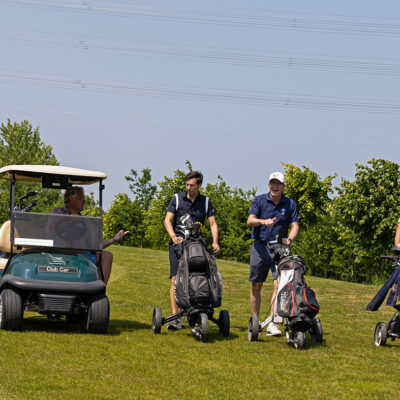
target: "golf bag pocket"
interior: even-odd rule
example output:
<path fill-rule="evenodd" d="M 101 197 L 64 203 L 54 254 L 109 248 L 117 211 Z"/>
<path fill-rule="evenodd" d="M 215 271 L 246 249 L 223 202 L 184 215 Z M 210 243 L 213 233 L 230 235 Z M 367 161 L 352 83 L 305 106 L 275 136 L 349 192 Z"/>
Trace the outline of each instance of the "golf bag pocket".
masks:
<path fill-rule="evenodd" d="M 278 293 L 277 298 L 276 309 L 276 313 L 280 316 L 285 318 L 292 317 L 295 312 L 295 300 L 293 288 L 290 284 L 286 284 Z"/>
<path fill-rule="evenodd" d="M 206 274 L 202 273 L 191 273 L 189 276 L 189 295 L 190 301 L 192 305 L 199 303 L 209 303 L 210 295 L 210 291 L 208 281 Z"/>
<path fill-rule="evenodd" d="M 298 296 L 298 302 L 300 311 L 309 317 L 312 318 L 318 313 L 320 308 L 318 303 L 314 292 L 311 288 L 306 286 L 302 286 L 299 291 Z"/>
<path fill-rule="evenodd" d="M 194 241 L 189 243 L 188 250 L 188 256 L 189 270 L 191 273 L 198 272 L 206 272 L 208 263 L 204 247 L 202 243 L 198 241 Z"/>

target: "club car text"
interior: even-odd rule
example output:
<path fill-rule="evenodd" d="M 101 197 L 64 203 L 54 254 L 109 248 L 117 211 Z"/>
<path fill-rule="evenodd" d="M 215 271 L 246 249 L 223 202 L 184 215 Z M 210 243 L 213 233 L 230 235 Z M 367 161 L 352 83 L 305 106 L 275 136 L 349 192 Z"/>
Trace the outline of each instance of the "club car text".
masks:
<path fill-rule="evenodd" d="M 59 273 L 78 273 L 78 268 L 73 267 L 53 266 L 38 266 L 38 272 L 42 272 Z"/>

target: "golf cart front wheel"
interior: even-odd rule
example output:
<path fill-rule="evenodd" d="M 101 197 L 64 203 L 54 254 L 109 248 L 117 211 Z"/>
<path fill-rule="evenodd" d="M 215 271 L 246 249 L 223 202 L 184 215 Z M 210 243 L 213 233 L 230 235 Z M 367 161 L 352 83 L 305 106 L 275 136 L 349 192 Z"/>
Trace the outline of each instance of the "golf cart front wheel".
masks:
<path fill-rule="evenodd" d="M 102 334 L 107 332 L 108 328 L 110 307 L 109 301 L 107 295 L 102 295 L 94 298 L 88 309 L 87 315 L 86 326 L 86 331 L 90 333 Z"/>
<path fill-rule="evenodd" d="M 230 321 L 229 312 L 226 310 L 221 310 L 219 316 L 219 333 L 221 337 L 226 337 L 229 335 L 230 327 Z"/>
<path fill-rule="evenodd" d="M 254 316 L 250 317 L 248 328 L 248 340 L 251 341 L 257 341 L 260 329 L 259 324 L 259 319 L 257 316 Z"/>
<path fill-rule="evenodd" d="M 21 329 L 23 317 L 22 300 L 20 295 L 12 289 L 6 289 L 1 292 L 0 297 L 0 328 L 2 329 L 15 331 Z"/>
<path fill-rule="evenodd" d="M 201 342 L 208 342 L 209 324 L 208 317 L 206 313 L 200 313 L 198 317 L 198 324 L 197 331 L 198 329 L 199 338 Z"/>
<path fill-rule="evenodd" d="M 293 344 L 294 348 L 300 350 L 304 347 L 306 339 L 305 337 L 305 333 L 303 332 L 297 331 L 293 333 Z"/>
<path fill-rule="evenodd" d="M 154 334 L 158 334 L 161 332 L 162 320 L 162 309 L 158 307 L 155 307 L 153 311 L 152 324 L 152 333 Z"/>
<path fill-rule="evenodd" d="M 387 327 L 385 323 L 384 322 L 380 322 L 376 325 L 374 337 L 374 342 L 376 346 L 383 346 L 386 344 L 387 336 Z"/>

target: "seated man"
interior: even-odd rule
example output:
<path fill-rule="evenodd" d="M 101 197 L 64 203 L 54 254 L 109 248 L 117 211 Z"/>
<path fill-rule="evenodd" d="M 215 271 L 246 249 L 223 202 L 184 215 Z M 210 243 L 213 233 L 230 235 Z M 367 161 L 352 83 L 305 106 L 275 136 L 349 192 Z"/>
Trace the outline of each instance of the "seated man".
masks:
<path fill-rule="evenodd" d="M 86 201 L 83 188 L 75 186 L 67 189 L 64 194 L 64 207 L 57 207 L 52 210 L 53 215 L 54 214 L 73 215 L 80 216 L 83 209 Z M 102 252 L 102 264 L 105 284 L 107 284 L 111 274 L 113 256 L 111 252 L 104 250 Z M 104 240 L 102 244 L 103 249 L 121 240 L 129 231 L 120 230 L 112 239 Z M 98 257 L 92 261 L 98 262 Z"/>

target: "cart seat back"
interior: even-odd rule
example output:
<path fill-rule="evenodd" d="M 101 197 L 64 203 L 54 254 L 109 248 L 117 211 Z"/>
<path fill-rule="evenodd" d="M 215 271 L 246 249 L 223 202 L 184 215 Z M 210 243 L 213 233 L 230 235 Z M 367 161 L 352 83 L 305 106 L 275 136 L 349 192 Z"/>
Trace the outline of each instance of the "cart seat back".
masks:
<path fill-rule="evenodd" d="M 9 255 L 11 246 L 10 245 L 10 233 L 11 221 L 8 221 L 4 222 L 0 229 L 0 252 L 8 253 Z M 25 249 L 25 247 L 20 246 L 16 246 L 14 245 L 13 253 L 18 253 Z M 18 237 L 18 233 L 14 228 L 14 237 Z M 1 270 L 1 265 L 0 268 Z"/>

